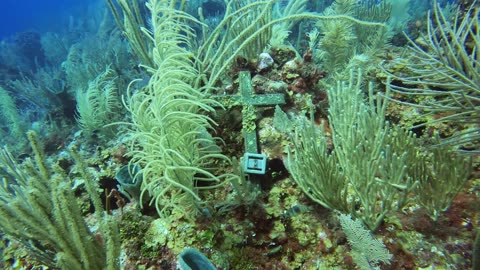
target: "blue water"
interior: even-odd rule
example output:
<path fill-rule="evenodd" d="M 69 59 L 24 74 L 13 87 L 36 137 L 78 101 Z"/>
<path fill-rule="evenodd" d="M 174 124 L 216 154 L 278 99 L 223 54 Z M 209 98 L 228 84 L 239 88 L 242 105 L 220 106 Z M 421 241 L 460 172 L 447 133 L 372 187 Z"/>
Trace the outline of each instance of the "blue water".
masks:
<path fill-rule="evenodd" d="M 105 0 L 16 0 L 1 0 L 0 5 L 0 40 L 7 38 L 19 32 L 31 31 L 40 32 L 62 32 L 62 29 L 66 29 L 69 22 L 73 18 L 78 19 L 88 17 L 88 8 L 93 3 L 105 4 Z M 457 0 L 438 0 L 439 3 L 449 2 L 453 3 Z M 331 3 L 331 0 L 322 0 L 326 3 Z"/>
<path fill-rule="evenodd" d="M 65 210 L 54 203 L 63 203 L 62 199 L 56 199 L 48 197 L 64 192 L 68 195 L 70 183 L 77 183 L 81 174 L 84 182 L 89 183 L 81 172 L 84 165 L 95 175 L 102 189 L 109 190 L 122 182 L 121 179 L 114 180 L 111 176 L 114 171 L 133 165 L 141 167 L 146 163 L 153 164 L 161 159 L 167 160 L 168 156 L 161 153 L 179 153 L 170 157 L 174 163 L 174 156 L 180 156 L 181 161 L 190 159 L 191 154 L 181 157 L 182 153 L 175 148 L 170 148 L 171 142 L 176 139 L 168 135 L 163 138 L 163 125 L 160 119 L 171 119 L 161 114 L 178 115 L 176 119 L 166 121 L 170 123 L 186 119 L 185 115 L 193 115 L 191 111 L 183 112 L 183 106 L 172 107 L 185 99 L 185 108 L 198 103 L 186 100 L 192 97 L 202 95 L 194 93 L 189 71 L 197 68 L 202 80 L 207 78 L 214 72 L 204 67 L 216 62 L 217 59 L 204 58 L 202 54 L 196 55 L 197 51 L 175 55 L 169 63 L 180 63 L 179 67 L 173 66 L 170 72 L 170 65 L 165 69 L 156 62 L 146 69 L 147 64 L 129 47 L 124 34 L 120 31 L 104 0 L 0 0 L 0 181 L 0 211 L 5 214 L 6 204 L 10 207 L 32 199 L 35 204 L 27 202 L 28 206 L 37 207 L 47 200 L 51 200 L 55 209 Z M 376 31 L 355 32 L 367 28 L 357 27 L 353 22 L 340 25 L 345 27 L 345 36 L 350 37 L 359 33 L 357 40 L 364 46 L 357 46 L 349 39 L 337 38 L 339 46 L 332 48 L 328 45 L 338 43 L 326 42 L 324 53 L 319 40 L 308 40 L 306 31 L 313 30 L 315 24 L 310 22 L 293 25 L 290 38 L 280 48 L 273 48 L 270 52 L 273 60 L 266 70 L 257 68 L 262 60 L 257 61 L 255 53 L 260 54 L 264 48 L 259 46 L 252 56 L 237 55 L 223 75 L 218 84 L 210 84 L 218 87 L 218 94 L 237 91 L 236 77 L 239 70 L 249 70 L 251 74 L 255 74 L 255 90 L 288 95 L 289 102 L 281 108 L 289 111 L 284 117 L 289 124 L 303 123 L 305 105 L 312 98 L 318 111 L 313 115 L 317 124 L 321 123 L 335 139 L 335 123 L 326 121 L 328 98 L 325 89 L 342 85 L 334 80 L 348 78 L 348 69 L 356 64 L 365 70 L 364 79 L 374 81 L 378 97 L 383 92 L 382 79 L 386 79 L 386 73 L 397 72 L 392 83 L 392 88 L 399 90 L 433 89 L 438 96 L 428 98 L 404 97 L 397 92 L 393 98 L 401 100 L 401 104 L 395 104 L 389 107 L 387 116 L 381 116 L 393 121 L 389 125 L 409 128 L 408 123 L 420 124 L 426 119 L 435 118 L 435 125 L 412 128 L 422 145 L 415 152 L 422 151 L 420 161 L 433 160 L 436 154 L 424 152 L 428 143 L 436 142 L 436 138 L 427 138 L 437 131 L 444 136 L 455 133 L 457 129 L 470 130 L 452 138 L 464 138 L 480 133 L 478 126 L 462 126 L 462 122 L 451 125 L 438 122 L 439 117 L 450 116 L 457 112 L 451 110 L 443 112 L 433 107 L 432 114 L 420 115 L 420 111 L 439 100 L 439 104 L 455 104 L 443 102 L 440 93 L 451 90 L 447 79 L 440 80 L 447 72 L 431 75 L 433 70 L 442 70 L 435 60 L 435 55 L 430 58 L 425 57 L 425 52 L 433 51 L 420 37 L 427 32 L 427 9 L 434 0 L 410 0 L 410 6 L 395 10 L 396 20 L 386 22 L 391 30 L 385 43 L 391 45 L 364 53 L 370 45 L 382 46 L 382 42 L 367 42 L 365 36 L 377 40 Z M 339 262 L 348 269 L 353 268 L 352 256 L 347 257 L 347 252 L 355 246 L 347 244 L 348 233 L 340 234 L 338 221 L 330 221 L 327 210 L 306 198 L 314 196 L 310 191 L 307 197 L 300 194 L 299 185 L 289 186 L 294 179 L 293 174 L 290 181 L 280 182 L 289 174 L 281 159 L 287 155 L 281 150 L 288 145 L 292 145 L 292 126 L 284 130 L 282 134 L 270 125 L 274 106 L 254 112 L 253 116 L 261 120 L 260 116 L 268 117 L 257 127 L 260 135 L 270 134 L 273 136 L 263 136 L 258 145 L 261 150 L 276 158 L 269 160 L 269 173 L 256 179 L 262 179 L 262 191 L 252 188 L 257 184 L 244 186 L 252 193 L 245 195 L 246 199 L 239 199 L 231 193 L 232 189 L 228 187 L 205 197 L 210 198 L 214 195 L 221 195 L 208 202 L 208 207 L 199 208 L 202 214 L 194 225 L 183 226 L 186 219 L 180 221 L 168 232 L 174 237 L 180 237 L 175 244 L 175 250 L 180 247 L 180 243 L 190 241 L 196 245 L 200 245 L 211 254 L 216 254 L 216 262 L 220 261 L 232 269 L 245 269 L 249 265 L 257 267 L 256 263 L 263 263 L 257 269 L 287 269 L 281 265 L 289 262 L 297 268 L 300 260 L 305 260 L 302 269 L 329 268 L 321 264 Z M 428 219 L 428 212 L 420 207 L 424 202 L 415 204 L 414 200 L 421 192 L 412 196 L 408 195 L 409 204 L 403 210 L 389 215 L 387 222 L 381 224 L 376 237 L 387 243 L 390 250 L 397 253 L 390 269 L 406 269 L 399 266 L 419 264 L 424 267 L 428 265 L 439 265 L 441 269 L 469 269 L 471 256 L 472 238 L 475 228 L 479 223 L 477 214 L 479 185 L 475 180 L 458 196 L 449 213 L 434 222 Z M 138 224 L 142 225 L 127 235 L 122 246 L 126 254 L 136 254 L 124 261 L 128 270 L 138 267 L 140 263 L 164 269 L 172 263 L 170 260 L 176 251 L 167 249 L 172 242 L 167 240 L 169 245 L 160 246 L 161 241 L 155 242 L 158 247 L 158 253 L 153 245 L 141 245 L 144 239 L 146 224 L 156 217 L 154 207 L 145 206 L 141 212 L 134 212 L 140 209 L 130 206 L 126 209 L 128 216 L 120 223 L 132 228 Z M 220 136 L 227 154 L 238 157 L 243 155 L 242 134 L 242 115 L 245 110 L 228 108 L 225 112 L 218 112 L 219 125 L 214 127 L 215 134 L 208 133 L 209 129 L 194 122 L 201 121 L 210 122 L 206 115 L 196 116 L 186 120 L 193 128 L 183 135 L 175 129 L 171 129 L 180 140 L 196 133 L 194 143 L 199 142 L 198 147 L 204 153 L 215 153 L 220 147 L 209 143 L 213 136 Z M 29 186 L 33 177 L 44 179 L 44 166 L 41 162 L 39 172 L 31 165 L 13 170 L 9 154 L 2 161 L 2 146 L 6 145 L 13 154 L 14 159 L 20 162 L 33 154 L 25 135 L 28 129 L 35 131 L 41 143 L 31 143 L 35 146 L 41 144 L 48 159 L 49 164 L 55 162 L 55 178 L 47 186 L 60 189 L 38 197 L 31 191 L 40 185 L 25 188 L 32 196 L 18 196 L 20 189 L 16 187 L 18 175 L 29 177 Z M 59 250 L 53 250 L 54 245 L 41 239 L 44 234 L 35 234 L 35 230 L 25 229 L 29 212 L 24 212 L 20 217 L 27 220 L 17 226 L 18 219 L 12 219 L 13 228 L 22 228 L 12 235 L 20 235 L 19 239 L 35 248 L 33 255 L 45 248 L 45 254 L 36 259 L 47 259 Z M 30 262 L 30 257 L 24 258 L 25 249 L 13 252 L 18 243 L 7 244 L 9 240 L 2 232 L 6 227 L 5 222 L 0 222 L 0 256 L 4 256 L 0 263 L 0 269 L 14 269 L 5 267 L 7 263 L 11 263 L 19 268 Z M 203 17 L 210 30 L 218 24 L 225 9 L 224 0 L 187 0 L 192 6 L 185 10 L 197 16 L 197 3 L 202 3 Z M 166 209 L 179 202 L 183 203 L 188 200 L 175 200 L 172 194 L 179 194 L 182 190 L 162 191 L 165 185 L 150 181 L 146 187 L 155 185 L 155 190 L 160 190 L 161 195 L 151 194 L 163 200 L 157 207 Z M 349 207 L 356 213 L 365 212 L 362 200 L 357 200 L 357 195 L 344 188 L 341 193 L 355 200 L 343 202 L 344 197 L 330 202 L 342 202 L 338 208 L 343 211 Z M 338 159 L 330 152 L 335 146 L 328 137 L 329 151 L 324 157 L 311 155 L 310 160 L 317 159 L 312 166 L 297 167 L 297 171 L 316 169 L 328 156 L 329 160 Z M 198 45 L 211 34 L 214 41 L 217 33 L 223 33 L 229 31 L 202 32 L 203 27 L 186 19 L 197 35 L 198 42 L 192 40 L 192 44 Z M 310 0 L 307 8 L 309 12 L 322 12 L 335 0 Z M 337 60 L 345 62 L 339 76 L 333 76 L 340 68 L 328 66 L 335 61 L 325 61 L 326 57 L 340 57 L 362 53 L 358 58 Z M 426 168 L 433 171 L 425 176 L 425 182 L 432 182 L 435 175 L 442 175 L 444 168 L 450 168 L 447 163 L 437 174 L 432 162 L 423 164 L 418 169 Z M 67 151 L 68 145 L 76 145 L 85 162 L 74 164 Z M 387 183 L 376 178 L 393 179 L 388 173 L 393 170 L 390 166 L 385 166 L 386 170 L 380 170 L 375 175 L 374 185 Z M 126 0 L 142 2 L 139 15 L 144 19 L 146 29 L 153 29 L 149 15 L 142 0 Z M 404 50 L 411 45 L 403 34 L 405 33 L 413 40 L 419 40 L 421 48 L 414 52 Z M 389 165 L 386 159 L 388 155 L 384 153 L 374 160 L 367 154 L 365 162 Z M 367 212 L 373 213 L 379 205 L 383 205 L 383 193 L 371 194 L 376 201 Z M 471 35 L 464 39 L 468 53 L 477 52 L 480 48 L 472 47 L 475 28 Z M 87 237 L 109 244 L 108 234 L 102 236 L 103 230 Z M 388 0 L 358 0 L 357 4 L 372 7 Z M 192 169 L 196 164 L 183 167 L 198 178 L 209 175 L 198 173 L 205 168 Z M 81 195 L 82 210 L 88 206 L 83 188 L 79 188 L 75 190 L 76 196 Z M 221 162 L 217 172 L 241 171 L 227 165 L 227 162 Z M 89 105 L 93 113 L 81 113 L 81 106 L 77 106 L 77 100 Z M 179 35 L 184 35 L 189 41 L 190 31 L 182 31 L 170 36 L 177 37 L 180 46 L 184 45 Z M 154 51 L 155 59 L 162 59 L 163 44 L 159 44 Z M 441 194 L 446 201 L 452 194 L 439 188 L 439 192 L 427 192 L 426 194 Z M 179 49 L 174 46 L 173 50 L 165 50 L 168 57 L 173 52 L 183 52 L 191 47 L 185 46 Z M 467 151 L 475 152 L 479 149 L 477 141 L 467 144 Z M 395 146 L 399 157 L 409 154 L 410 146 L 404 150 L 399 146 Z M 166 77 L 176 71 L 179 75 L 158 84 L 156 79 Z M 362 134 L 360 143 L 351 149 L 364 149 L 366 135 Z M 224 51 L 227 56 L 238 48 L 237 44 L 233 43 Z M 168 175 L 163 170 L 163 165 L 159 165 L 153 176 Z M 280 10 L 295 0 L 278 0 L 281 5 L 276 10 Z M 115 199 L 118 207 L 123 207 L 125 200 L 110 193 Z M 462 177 L 469 167 L 463 165 L 459 168 L 454 168 Z M 185 234 L 175 234 L 173 228 L 188 228 Z M 362 227 L 346 224 L 357 231 L 365 231 L 363 235 L 370 235 Z M 468 107 L 473 103 L 478 108 L 476 102 L 480 97 L 472 94 L 472 101 L 469 100 Z M 131 197 L 140 192 L 139 185 L 135 185 L 137 190 L 127 190 Z M 177 209 L 197 209 L 199 204 L 191 204 Z M 420 106 L 409 108 L 407 104 L 413 101 L 421 101 Z M 173 98 L 175 94 L 179 101 L 163 101 L 157 97 Z M 448 2 L 460 2 L 460 0 L 437 0 L 443 7 Z M 191 237 L 194 233 L 190 229 L 203 228 L 196 237 Z M 210 47 L 207 51 L 217 51 L 216 45 L 223 43 L 219 41 Z M 349 172 L 338 163 L 332 170 L 339 169 L 343 172 Z M 424 77 L 417 75 L 416 68 L 425 70 Z M 241 262 L 237 255 L 247 257 L 242 259 L 242 266 L 238 267 L 234 262 Z M 440 46 L 445 46 L 449 41 L 441 41 L 443 37 L 439 33 Z M 136 156 L 138 163 L 128 163 L 132 155 Z M 227 37 L 236 40 L 236 32 L 232 31 Z M 194 68 L 184 68 L 190 61 L 195 62 Z M 419 81 L 412 82 L 411 78 L 420 78 L 427 82 L 423 84 Z M 151 227 L 165 229 L 162 222 Z M 86 103 L 81 94 L 90 92 Z M 401 189 L 394 191 L 396 197 L 401 198 Z M 253 18 L 257 15 L 252 12 L 243 18 Z M 185 83 L 179 81 L 183 74 L 187 74 Z M 43 208 L 39 215 L 30 215 L 36 218 L 46 213 Z M 406 176 L 409 171 L 405 173 L 405 181 L 418 175 Z M 369 257 L 364 254 L 358 258 L 368 261 Z M 180 87 L 191 83 L 186 92 Z M 51 215 L 56 219 L 62 217 L 57 212 Z M 194 148 L 194 154 L 202 160 L 207 157 L 201 157 Z M 159 70 L 152 76 L 152 69 L 158 66 Z M 160 88 L 172 81 L 172 87 Z M 60 220 L 57 224 L 66 224 L 70 221 Z M 297 156 L 303 149 L 295 147 Z M 148 35 L 141 35 L 148 44 Z M 471 116 L 478 120 L 475 113 L 468 112 Z M 295 47 L 296 52 L 287 48 L 291 45 Z M 152 179 L 150 177 L 137 174 L 144 179 Z M 147 233 L 144 240 L 151 241 L 146 236 L 155 234 Z M 125 108 L 124 103 L 136 109 Z M 150 122 L 149 117 L 156 117 L 155 121 Z M 112 214 L 112 220 L 121 216 Z M 52 263 L 53 258 L 41 264 Z M 138 205 L 142 206 L 142 200 L 137 199 Z M 164 92 L 179 89 L 179 93 L 173 92 Z M 301 126 L 297 125 L 294 129 L 300 131 Z M 89 119 L 92 127 L 85 125 Z M 330 191 L 339 193 L 336 187 Z M 170 203 L 166 201 L 170 195 L 172 199 Z M 164 36 L 160 36 L 157 40 L 163 41 Z M 463 121 L 471 123 L 466 116 Z M 182 24 L 182 29 L 191 29 Z M 472 75 L 465 72 L 464 78 Z M 254 93 L 257 97 L 265 93 Z M 355 100 L 359 100 L 359 95 L 355 94 Z M 383 145 L 380 149 L 391 149 Z M 404 241 L 394 242 L 401 237 Z M 227 257 L 234 253 L 236 258 Z M 432 60 L 430 64 L 422 59 Z M 303 136 L 302 141 L 306 142 L 307 137 Z M 372 213 L 372 220 L 378 218 Z M 358 193 L 359 199 L 365 194 Z M 448 26 L 445 22 L 438 26 Z M 71 198 L 63 194 L 61 198 Z M 370 269 L 375 267 L 368 262 Z M 314 132 L 320 131 L 312 126 Z M 149 87 L 144 87 L 147 83 L 151 83 Z M 238 105 L 238 101 L 229 105 Z M 236 167 L 239 162 L 232 162 Z M 59 173 L 60 168 L 66 171 Z M 232 26 L 228 29 L 240 28 Z M 349 48 L 353 51 L 345 53 Z M 374 243 L 375 238 L 368 241 Z M 388 129 L 382 128 L 381 133 Z M 406 0 L 391 0 L 400 2 Z M 366 21 L 371 18 L 361 18 Z M 336 38 L 340 35 L 330 35 Z M 199 89 L 209 89 L 207 86 Z M 146 130 L 150 125 L 152 130 Z M 146 143 L 141 142 L 146 137 Z M 407 138 L 413 143 L 413 138 Z M 2 197 L 9 192 L 8 197 Z M 334 52 L 338 47 L 339 53 Z M 228 258 L 233 262 L 227 263 Z M 204 102 L 199 99 L 198 104 Z M 253 124 L 251 118 L 248 123 Z M 325 140 L 323 135 L 319 139 Z M 43 227 L 38 230 L 44 232 Z M 444 266 L 448 262 L 452 265 Z M 34 229 L 39 226 L 30 226 Z M 165 33 L 158 31 L 159 35 Z M 443 183 L 440 187 L 447 186 Z M 415 59 L 414 53 L 418 54 Z"/>
<path fill-rule="evenodd" d="M 2 0 L 0 6 L 0 39 L 8 37 L 18 32 L 29 31 L 47 32 L 50 31 L 61 31 L 67 24 L 71 16 L 81 16 L 86 14 L 87 8 L 92 2 L 103 2 L 103 0 L 22 0 Z"/>

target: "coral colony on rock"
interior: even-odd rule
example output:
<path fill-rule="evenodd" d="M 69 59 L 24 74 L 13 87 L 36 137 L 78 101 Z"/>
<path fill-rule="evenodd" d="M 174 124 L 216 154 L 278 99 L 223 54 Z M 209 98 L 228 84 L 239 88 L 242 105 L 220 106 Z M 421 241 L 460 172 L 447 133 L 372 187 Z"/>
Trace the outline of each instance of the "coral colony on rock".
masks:
<path fill-rule="evenodd" d="M 90 0 L 58 26 L 18 30 L 2 37 L 0 44 L 0 234 L 0 269 L 240 269 L 480 269 L 480 1 L 348 0 L 323 1 L 315 0 L 278 1 L 274 0 Z"/>

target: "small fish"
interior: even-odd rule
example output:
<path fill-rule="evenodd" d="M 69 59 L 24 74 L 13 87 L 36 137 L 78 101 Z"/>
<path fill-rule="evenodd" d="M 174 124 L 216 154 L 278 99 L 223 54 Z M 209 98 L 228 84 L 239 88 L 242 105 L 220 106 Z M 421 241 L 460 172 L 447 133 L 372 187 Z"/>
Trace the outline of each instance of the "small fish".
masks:
<path fill-rule="evenodd" d="M 372 0 L 358 0 L 357 3 L 358 4 L 366 4 L 370 6 L 371 4 L 371 6 L 375 5 L 379 5 L 381 1 L 379 0 L 374 1 Z"/>
<path fill-rule="evenodd" d="M 290 208 L 287 210 L 285 210 L 282 216 L 285 218 L 290 218 L 297 215 L 302 213 L 309 212 L 311 209 L 312 208 L 304 205 L 297 204 L 295 205 L 294 205 Z"/>

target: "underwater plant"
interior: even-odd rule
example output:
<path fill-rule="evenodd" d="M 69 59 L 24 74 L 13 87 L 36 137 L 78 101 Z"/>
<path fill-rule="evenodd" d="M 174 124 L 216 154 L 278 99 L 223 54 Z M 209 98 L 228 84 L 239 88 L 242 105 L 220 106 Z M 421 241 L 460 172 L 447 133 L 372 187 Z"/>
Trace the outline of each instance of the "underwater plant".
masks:
<path fill-rule="evenodd" d="M 93 177 L 87 170 L 75 148 L 71 148 L 71 153 L 77 163 L 77 167 L 84 178 L 86 188 L 95 208 L 95 216 L 99 223 L 99 230 L 104 242 L 99 241 L 90 230 L 84 219 L 71 186 L 71 182 L 64 171 L 57 165 L 49 166 L 42 148 L 34 132 L 30 131 L 27 136 L 33 149 L 35 163 L 28 158 L 23 164 L 18 164 L 6 147 L 0 150 L 0 164 L 2 171 L 3 183 L 0 187 L 0 231 L 24 245 L 35 259 L 49 267 L 56 268 L 77 270 L 86 269 L 118 269 L 119 244 L 117 222 L 112 216 L 108 216 L 103 210 Z"/>
<path fill-rule="evenodd" d="M 333 152 L 329 154 L 326 143 L 325 133 L 317 130 L 311 120 L 304 120 L 301 126 L 295 129 L 294 146 L 294 151 L 288 153 L 288 168 L 294 179 L 310 198 L 328 208 L 338 210 L 344 213 L 348 213 L 361 220 L 371 230 L 375 230 L 380 224 L 388 213 L 405 204 L 408 196 L 415 189 L 415 181 L 406 175 L 406 165 L 407 151 L 413 151 L 413 148 L 403 149 L 399 147 L 413 147 L 410 143 L 400 146 L 388 144 L 394 141 L 392 136 L 407 136 L 401 139 L 406 142 L 411 139 L 409 133 L 399 132 L 393 128 L 385 121 L 384 114 L 386 103 L 373 96 L 373 84 L 368 87 L 369 97 L 367 102 L 363 102 L 363 92 L 360 87 L 362 80 L 360 71 L 356 76 L 352 70 L 349 83 L 338 82 L 336 87 L 332 87 L 327 92 L 329 96 L 329 122 L 332 132 Z"/>
<path fill-rule="evenodd" d="M 304 19 L 325 20 L 330 19 L 347 20 L 368 26 L 382 26 L 382 24 L 359 21 L 349 16 L 321 16 L 309 13 L 299 14 L 290 14 L 286 17 L 264 21 L 264 16 L 270 17 L 271 9 L 275 1 L 248 2 L 245 6 L 235 8 L 235 1 L 229 1 L 226 7 L 225 15 L 216 28 L 211 31 L 205 28 L 201 21 L 182 10 L 183 2 L 174 0 L 149 0 L 146 5 L 150 15 L 150 28 L 141 28 L 141 21 L 136 21 L 136 30 L 122 25 L 124 31 L 136 31 L 128 35 L 133 47 L 138 47 L 142 58 L 148 56 L 144 61 L 152 63 L 144 66 L 151 77 L 147 86 L 135 92 L 134 83 L 130 85 L 129 94 L 125 100 L 125 104 L 132 116 L 131 130 L 133 145 L 130 155 L 142 168 L 143 179 L 142 194 L 151 196 L 158 213 L 162 217 L 168 217 L 173 209 L 190 219 L 201 210 L 205 203 L 201 198 L 199 192 L 204 189 L 211 189 L 228 183 L 229 177 L 239 177 L 228 174 L 215 175 L 215 170 L 224 164 L 230 164 L 229 158 L 222 154 L 213 137 L 208 133 L 216 123 L 208 116 L 215 112 L 214 106 L 221 108 L 221 104 L 209 97 L 233 61 L 247 49 L 262 40 L 267 41 L 272 26 L 279 23 Z M 130 16 L 141 16 L 133 3 L 126 6 L 120 1 L 125 24 L 132 24 Z M 146 41 L 137 41 L 139 28 L 144 33 Z M 118 23 L 122 23 L 119 12 L 115 8 L 114 13 Z M 240 22 L 247 19 L 251 20 L 244 29 L 238 26 L 246 24 Z M 201 36 L 194 26 L 200 26 L 203 31 Z M 152 50 L 145 53 L 148 48 Z"/>
<path fill-rule="evenodd" d="M 353 220 L 349 215 L 341 214 L 338 217 L 343 230 L 347 237 L 349 243 L 352 249 L 351 253 L 354 260 L 359 267 L 363 270 L 380 269 L 378 264 L 382 262 L 388 265 L 393 256 L 387 249 L 382 241 L 374 238 L 369 230 L 365 229 L 361 221 L 359 220 Z"/>
<path fill-rule="evenodd" d="M 22 121 L 17 108 L 14 100 L 7 90 L 0 86 L 0 111 L 2 112 L 0 115 L 0 124 L 3 128 L 4 125 L 8 130 L 8 133 L 13 136 L 18 138 L 20 137 L 24 137 L 24 132 L 25 127 L 23 126 Z"/>
<path fill-rule="evenodd" d="M 130 46 L 142 65 L 153 67 L 154 65 L 153 59 L 151 54 L 153 45 L 150 41 L 145 39 L 142 30 L 146 28 L 147 26 L 142 16 L 141 8 L 137 0 L 117 0 L 116 2 L 120 7 L 119 11 L 113 0 L 106 0 L 114 16 L 114 18 L 118 26 L 129 41 Z"/>
<path fill-rule="evenodd" d="M 400 59 L 398 65 L 406 67 L 401 73 L 389 72 L 393 79 L 390 85 L 393 91 L 405 96 L 433 97 L 433 100 L 418 104 L 411 102 L 396 100 L 403 103 L 414 106 L 425 112 L 426 116 L 433 115 L 436 119 L 423 125 L 444 122 L 469 125 L 473 125 L 446 139 L 441 143 L 468 147 L 466 153 L 479 153 L 479 148 L 480 130 L 478 126 L 480 115 L 480 68 L 479 62 L 480 39 L 480 9 L 473 3 L 465 13 L 457 12 L 452 21 L 446 17 L 439 4 L 435 0 L 433 8 L 433 14 L 429 14 L 429 19 L 427 23 L 427 33 L 417 42 L 408 37 L 410 44 L 411 58 L 407 61 Z"/>
<path fill-rule="evenodd" d="M 215 140 L 207 132 L 215 122 L 207 115 L 214 112 L 213 106 L 219 105 L 192 85 L 199 73 L 194 67 L 190 41 L 186 36 L 194 35 L 191 28 L 185 20 L 196 22 L 194 18 L 170 6 L 170 1 L 148 1 L 147 6 L 152 16 L 152 32 L 148 33 L 149 39 L 154 41 L 152 53 L 155 69 L 151 68 L 146 69 L 152 74 L 149 82 L 145 89 L 132 93 L 133 88 L 131 84 L 129 95 L 125 101 L 127 107 L 132 116 L 132 134 L 133 146 L 131 153 L 134 163 L 138 163 L 142 168 L 139 173 L 143 174 L 142 194 L 140 200 L 148 194 L 160 217 L 167 218 L 174 212 L 182 215 L 187 219 L 192 219 L 203 208 L 205 203 L 200 196 L 199 191 L 218 187 L 226 183 L 228 175 L 216 176 L 214 170 L 224 162 L 229 162 L 228 158 L 220 153 L 220 148 L 216 146 Z M 204 182 L 203 187 L 199 186 L 198 182 Z"/>
<path fill-rule="evenodd" d="M 177 0 L 165 0 L 163 1 L 151 1 L 151 5 L 162 5 L 174 7 L 185 16 L 186 21 L 182 24 L 190 24 L 191 30 L 188 35 L 184 35 L 182 42 L 189 40 L 190 44 L 189 48 L 195 58 L 193 62 L 199 74 L 193 85 L 196 88 L 206 92 L 212 92 L 224 78 L 225 74 L 239 56 L 248 56 L 249 52 L 256 50 L 259 55 L 271 40 L 277 40 L 276 35 L 284 36 L 286 30 L 295 22 L 303 20 L 324 21 L 346 21 L 360 26 L 374 28 L 386 26 L 382 23 L 360 20 L 346 14 L 320 15 L 313 13 L 303 12 L 303 1 L 287 6 L 283 13 L 272 15 L 272 9 L 276 9 L 277 0 L 258 1 L 248 0 L 242 1 L 243 5 L 238 6 L 238 1 L 227 1 L 225 13 L 214 29 L 208 29 L 207 24 L 202 21 L 202 16 L 197 20 L 190 14 L 184 13 L 185 2 Z M 154 40 L 142 38 L 143 34 L 149 35 L 154 31 L 146 26 L 141 16 L 141 12 L 135 0 L 117 0 L 121 9 L 117 9 L 113 0 L 107 0 L 117 23 L 124 32 L 137 56 L 146 67 L 156 68 L 151 52 Z M 279 32 L 272 32 L 274 25 Z M 149 21 L 155 21 L 154 15 Z M 284 30 L 278 30 L 279 26 Z"/>
<path fill-rule="evenodd" d="M 108 67 L 107 67 L 105 71 L 97 76 L 95 79 L 89 82 L 87 89 L 77 88 L 75 95 L 77 106 L 77 121 L 81 129 L 89 135 L 91 135 L 98 132 L 103 135 L 111 135 L 113 127 L 104 127 L 108 124 L 116 120 L 118 114 L 117 111 L 122 106 L 118 95 L 117 82 L 117 77 L 114 71 Z"/>
<path fill-rule="evenodd" d="M 465 187 L 471 168 L 470 160 L 451 152 L 448 146 L 427 147 L 438 138 L 415 138 L 414 133 L 395 125 L 409 120 L 404 107 L 379 97 L 384 89 L 366 81 L 379 81 L 377 62 L 403 56 L 402 48 L 385 46 L 392 3 L 405 3 L 409 1 L 381 0 L 110 0 L 113 18 L 105 5 L 94 7 L 95 12 L 106 14 L 101 24 L 92 17 L 73 17 L 58 37 L 50 36 L 45 39 L 48 49 L 44 55 L 57 66 L 42 66 L 24 76 L 1 72 L 0 81 L 16 103 L 23 124 L 29 120 L 43 142 L 46 154 L 36 163 L 29 151 L 13 151 L 20 143 L 7 139 L 9 120 L 0 112 L 0 134 L 9 149 L 0 152 L 0 198 L 0 268 L 125 269 L 172 269 L 176 267 L 201 268 L 206 258 L 188 247 L 197 248 L 220 269 L 407 269 L 436 267 L 465 269 L 470 266 L 473 229 L 478 221 L 478 181 L 474 179 Z M 330 53 L 346 52 L 347 57 L 339 58 L 335 74 L 324 69 L 312 50 L 299 57 L 305 46 L 305 35 L 314 25 L 348 25 L 348 46 L 340 45 L 342 36 L 317 27 L 309 33 L 311 49 L 334 41 Z M 267 93 L 287 100 L 275 113 L 282 121 L 273 120 L 271 107 L 236 106 L 257 99 L 267 100 Z M 20 90 L 27 91 L 54 109 L 41 115 Z M 118 127 L 118 131 L 104 140 L 75 131 L 84 128 L 96 136 L 106 122 L 107 128 Z M 87 91 L 89 84 L 94 88 L 78 107 L 78 123 L 74 118 L 74 91 Z M 123 108 L 96 110 L 106 103 L 103 96 L 123 99 Z M 246 162 L 235 158 L 254 148 L 267 157 Z M 305 13 L 333 3 L 338 13 Z M 63 151 L 71 140 L 81 149 L 82 157 L 75 148 Z M 264 67 L 257 55 L 262 52 L 270 58 Z M 480 242 L 477 237 L 473 257 L 478 258 Z M 261 168 L 262 175 L 249 175 L 251 168 Z M 336 212 L 328 209 L 336 209 L 343 213 L 338 224 Z M 247 81 L 252 86 L 247 95 L 244 87 Z M 111 210 L 113 199 L 121 209 Z M 98 198 L 103 188 L 104 207 Z M 349 72 L 359 66 L 363 73 Z M 309 117 L 303 117 L 313 102 Z M 289 157 L 283 150 L 286 145 L 290 150 Z M 290 29 L 296 35 L 287 39 Z"/>
<path fill-rule="evenodd" d="M 401 208 L 413 199 L 412 194 L 417 193 L 421 205 L 423 205 L 435 221 L 439 214 L 447 209 L 455 196 L 467 181 L 471 168 L 468 161 L 463 158 L 451 158 L 451 152 L 445 147 L 436 151 L 432 157 L 424 158 L 430 153 L 421 147 L 418 139 L 411 133 L 399 127 L 393 126 L 385 119 L 385 110 L 389 101 L 373 94 L 373 83 L 368 86 L 368 98 L 365 102 L 363 96 L 361 72 L 354 76 L 352 71 L 349 83 L 341 82 L 327 91 L 329 98 L 328 118 L 332 136 L 333 149 L 330 153 L 327 147 L 327 137 L 322 128 L 318 129 L 313 122 L 313 114 L 310 120 L 304 119 L 297 124 L 293 138 L 294 149 L 288 152 L 287 167 L 297 183 L 310 198 L 325 207 L 349 214 L 361 220 L 371 230 L 375 230 L 388 215 Z M 434 164 L 432 171 L 429 164 Z"/>
<path fill-rule="evenodd" d="M 322 84 L 327 84 L 326 88 L 334 85 L 336 80 L 348 80 L 349 75 L 348 70 L 353 67 L 359 68 L 361 63 L 363 69 L 371 68 L 378 55 L 388 47 L 388 24 L 386 23 L 390 17 L 392 8 L 388 2 L 384 1 L 377 5 L 374 1 L 367 1 L 359 3 L 354 0 L 337 0 L 321 14 L 327 16 L 337 16 L 339 15 L 350 16 L 362 21 L 376 22 L 377 26 L 346 20 L 319 20 L 308 34 L 310 41 L 309 50 L 312 51 L 314 60 L 319 63 L 328 74 L 327 82 L 319 82 Z"/>

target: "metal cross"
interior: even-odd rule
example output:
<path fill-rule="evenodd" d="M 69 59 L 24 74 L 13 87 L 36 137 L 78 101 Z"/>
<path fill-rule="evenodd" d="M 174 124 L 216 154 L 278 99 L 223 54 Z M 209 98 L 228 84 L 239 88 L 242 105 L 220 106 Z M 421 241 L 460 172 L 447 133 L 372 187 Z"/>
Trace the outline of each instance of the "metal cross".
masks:
<path fill-rule="evenodd" d="M 256 115 L 255 106 L 267 106 L 272 105 L 285 104 L 285 99 L 283 94 L 255 94 L 251 81 L 250 71 L 241 71 L 239 74 L 239 94 L 233 95 L 216 96 L 213 98 L 227 108 L 230 108 L 236 106 L 242 106 L 242 130 L 244 137 L 245 146 L 244 165 L 244 170 L 246 173 L 261 174 L 265 174 L 266 164 L 266 156 L 259 153 L 258 144 L 256 125 Z"/>

